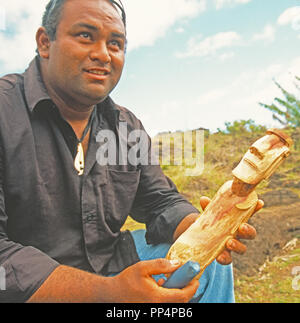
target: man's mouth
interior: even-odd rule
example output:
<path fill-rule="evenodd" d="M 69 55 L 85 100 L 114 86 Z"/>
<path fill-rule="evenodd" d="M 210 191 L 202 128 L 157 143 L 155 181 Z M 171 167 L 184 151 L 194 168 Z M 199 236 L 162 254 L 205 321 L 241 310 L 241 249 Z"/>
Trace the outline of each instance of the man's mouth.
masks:
<path fill-rule="evenodd" d="M 109 74 L 109 71 L 105 70 L 95 69 L 90 69 L 85 71 L 87 71 L 87 72 L 92 74 L 104 76 Z"/>
<path fill-rule="evenodd" d="M 109 69 L 105 68 L 95 67 L 96 68 L 90 67 L 92 68 L 88 68 L 84 69 L 84 71 L 89 79 L 95 80 L 96 81 L 100 81 L 100 82 L 104 81 L 108 78 L 111 73 Z"/>

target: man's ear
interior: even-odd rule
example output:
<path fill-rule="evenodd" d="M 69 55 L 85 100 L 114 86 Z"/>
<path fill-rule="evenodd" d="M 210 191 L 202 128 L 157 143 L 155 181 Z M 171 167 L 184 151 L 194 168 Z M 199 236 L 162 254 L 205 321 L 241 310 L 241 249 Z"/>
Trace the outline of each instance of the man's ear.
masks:
<path fill-rule="evenodd" d="M 50 40 L 48 35 L 44 27 L 40 27 L 37 31 L 36 36 L 37 49 L 39 53 L 40 57 L 45 58 L 43 59 L 48 59 L 50 54 L 49 55 L 50 45 Z"/>

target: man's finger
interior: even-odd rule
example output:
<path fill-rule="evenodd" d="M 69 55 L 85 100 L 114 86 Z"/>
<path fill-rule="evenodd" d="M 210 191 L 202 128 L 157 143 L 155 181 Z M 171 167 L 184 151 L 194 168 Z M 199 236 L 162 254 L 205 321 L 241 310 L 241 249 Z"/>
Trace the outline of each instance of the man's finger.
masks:
<path fill-rule="evenodd" d="M 146 276 L 149 275 L 153 275 L 166 274 L 174 272 L 176 269 L 180 267 L 181 263 L 177 261 L 173 260 L 168 260 L 164 258 L 161 258 L 157 259 L 139 262 L 138 265 L 140 268 L 142 274 Z"/>
<path fill-rule="evenodd" d="M 163 286 L 166 281 L 166 279 L 162 278 L 160 278 L 157 282 L 157 283 L 159 286 Z"/>
<path fill-rule="evenodd" d="M 257 234 L 256 230 L 254 227 L 247 223 L 243 223 L 239 228 L 236 237 L 238 239 L 243 239 L 252 240 L 256 238 Z"/>
<path fill-rule="evenodd" d="M 188 303 L 193 297 L 197 291 L 197 290 L 199 286 L 199 282 L 197 279 L 193 279 L 188 285 L 181 289 L 169 289 L 162 287 L 161 293 L 165 296 L 166 302 L 173 303 Z"/>
<path fill-rule="evenodd" d="M 230 239 L 226 244 L 226 248 L 231 251 L 235 252 L 242 255 L 243 254 L 246 252 L 247 248 L 244 244 L 239 241 L 235 239 Z"/>
<path fill-rule="evenodd" d="M 216 259 L 218 263 L 220 263 L 222 265 L 228 265 L 232 263 L 232 259 L 231 254 L 229 250 L 225 249 Z"/>
<path fill-rule="evenodd" d="M 258 212 L 259 210 L 263 208 L 264 204 L 264 201 L 262 200 L 258 200 L 256 207 L 256 210 L 255 208 L 254 213 Z"/>
<path fill-rule="evenodd" d="M 184 289 L 183 287 L 183 292 L 184 292 L 186 296 L 186 300 L 185 301 L 186 303 L 191 300 L 197 291 L 198 288 L 200 284 L 199 285 L 199 280 L 195 279 L 193 279 Z"/>

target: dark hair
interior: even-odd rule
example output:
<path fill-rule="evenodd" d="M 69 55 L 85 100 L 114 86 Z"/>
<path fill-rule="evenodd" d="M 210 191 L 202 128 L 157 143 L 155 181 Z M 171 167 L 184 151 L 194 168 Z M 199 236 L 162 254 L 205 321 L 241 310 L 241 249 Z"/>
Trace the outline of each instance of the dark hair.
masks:
<path fill-rule="evenodd" d="M 60 21 L 62 10 L 62 8 L 66 0 L 50 0 L 46 7 L 42 20 L 42 25 L 45 29 L 50 39 L 51 40 L 55 40 L 57 27 Z M 109 1 L 120 13 L 126 30 L 126 14 L 122 3 L 121 0 L 117 1 L 113 0 L 109 0 Z"/>

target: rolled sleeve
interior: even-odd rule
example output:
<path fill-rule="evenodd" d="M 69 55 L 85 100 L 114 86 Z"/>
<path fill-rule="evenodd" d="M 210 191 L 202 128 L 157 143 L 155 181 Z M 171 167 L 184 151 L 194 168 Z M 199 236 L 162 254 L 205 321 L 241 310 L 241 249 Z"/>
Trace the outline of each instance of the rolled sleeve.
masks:
<path fill-rule="evenodd" d="M 180 222 L 188 215 L 192 213 L 199 213 L 199 211 L 194 207 L 186 202 L 181 202 L 169 207 L 161 214 L 155 218 L 155 220 L 150 222 L 147 227 L 146 240 L 148 244 L 157 244 L 163 242 L 173 243 L 173 236 L 176 229 Z"/>
<path fill-rule="evenodd" d="M 180 222 L 188 215 L 192 213 L 199 213 L 199 210 L 195 207 L 179 193 L 174 183 L 167 177 L 163 173 L 159 166 L 142 166 L 141 173 L 140 183 L 134 204 L 132 208 L 131 215 L 135 220 L 146 224 L 146 239 L 148 244 L 173 243 L 173 236 L 176 229 Z"/>
<path fill-rule="evenodd" d="M 8 217 L 5 211 L 5 201 L 3 187 L 3 175 L 4 171 L 2 161 L 2 149 L 0 144 L 0 267 L 1 271 L 0 302 L 2 303 L 15 302 L 24 302 L 30 298 L 34 293 L 38 289 L 51 273 L 60 264 L 41 251 L 33 247 L 25 246 L 10 240 L 6 231 L 7 229 Z"/>
<path fill-rule="evenodd" d="M 12 242 L 6 242 L 2 240 L 0 243 L 0 248 L 4 248 L 4 245 L 10 244 L 12 249 L 15 249 L 15 252 L 3 262 L 2 261 L 4 257 L 3 252 L 0 257 L 2 262 L 1 266 L 4 270 L 5 276 L 5 283 L 4 285 L 5 289 L 0 291 L 0 302 L 4 303 L 9 302 L 24 302 L 30 298 L 34 294 L 56 267 L 58 267 L 59 263 L 40 251 L 32 247 L 22 247 Z"/>

